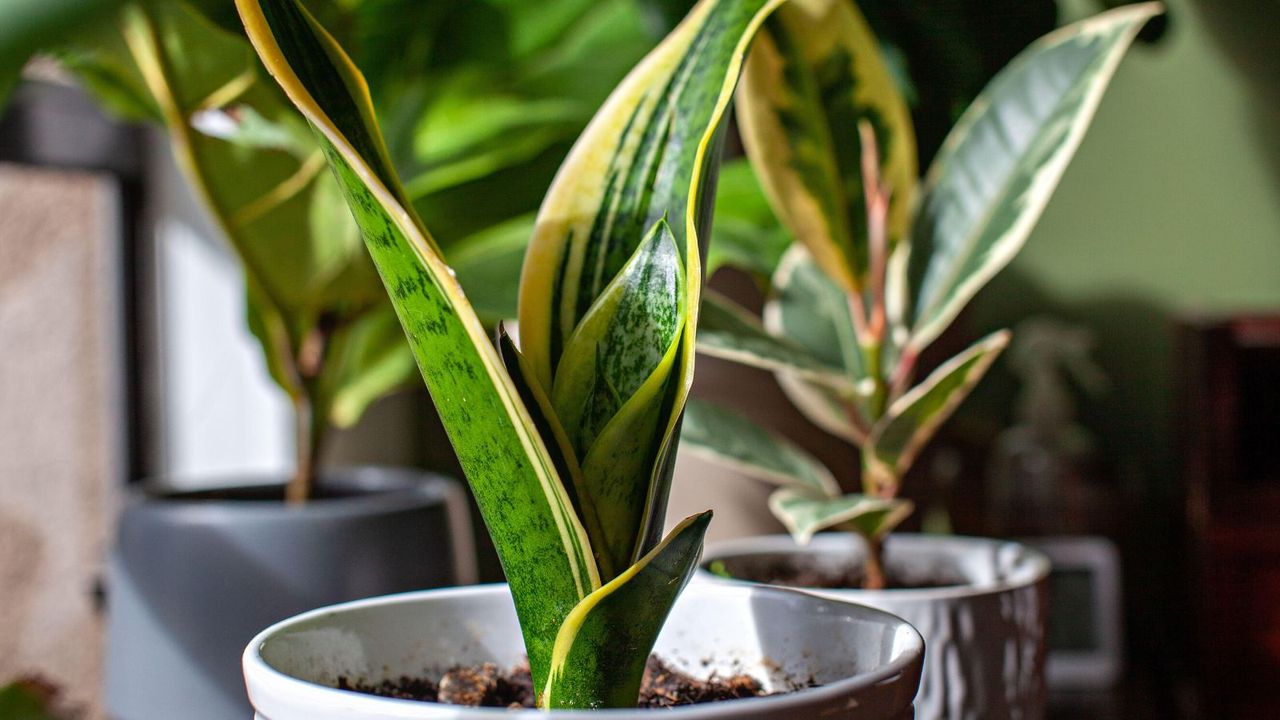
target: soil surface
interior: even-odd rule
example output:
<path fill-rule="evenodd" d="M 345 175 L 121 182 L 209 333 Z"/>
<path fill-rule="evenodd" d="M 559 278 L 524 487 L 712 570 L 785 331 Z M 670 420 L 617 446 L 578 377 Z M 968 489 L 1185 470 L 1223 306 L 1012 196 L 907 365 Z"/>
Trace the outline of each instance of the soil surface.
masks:
<path fill-rule="evenodd" d="M 856 565 L 834 567 L 791 560 L 779 560 L 768 563 L 738 563 L 718 561 L 711 564 L 710 570 L 714 573 L 738 579 L 767 584 L 798 588 L 843 589 L 861 589 L 863 582 L 863 569 Z M 938 573 L 912 575 L 890 565 L 886 569 L 886 589 L 927 589 L 953 587 L 967 584 L 966 580 L 960 576 L 943 577 Z"/>
<path fill-rule="evenodd" d="M 534 708 L 535 702 L 529 668 L 526 662 L 504 673 L 494 664 L 486 663 L 479 666 L 464 666 L 453 668 L 438 678 L 404 676 L 372 685 L 339 678 L 338 688 L 379 696 L 476 707 Z M 651 656 L 646 667 L 638 708 L 661 708 L 767 695 L 758 679 L 746 674 L 723 677 L 713 675 L 706 680 L 693 677 L 674 668 L 655 656 Z M 797 684 L 795 689 L 817 685 L 811 681 Z"/>

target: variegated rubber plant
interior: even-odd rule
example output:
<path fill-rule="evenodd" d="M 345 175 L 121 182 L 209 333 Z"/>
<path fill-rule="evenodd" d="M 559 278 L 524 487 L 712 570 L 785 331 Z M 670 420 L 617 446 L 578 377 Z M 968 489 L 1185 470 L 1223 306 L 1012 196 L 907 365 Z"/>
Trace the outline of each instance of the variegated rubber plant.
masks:
<path fill-rule="evenodd" d="M 799 447 L 722 408 L 691 402 L 684 427 L 685 445 L 781 487 L 770 497 L 771 509 L 801 543 L 825 528 L 855 531 L 867 540 L 866 587 L 883 587 L 882 538 L 911 513 L 911 502 L 898 497 L 902 478 L 925 445 L 987 371 L 1008 342 L 1007 330 L 984 338 L 912 386 L 917 360 L 974 296 L 1021 249 L 1075 151 L 1122 56 L 1143 24 L 1161 9 L 1156 3 L 1125 6 L 1059 30 L 1032 44 L 995 77 L 959 120 L 918 188 L 914 136 L 907 107 L 892 81 L 873 35 L 852 0 L 793 0 L 768 19 L 747 61 L 737 99 L 738 117 L 749 161 L 775 214 L 796 241 L 775 266 L 763 324 L 724 298 L 707 295 L 699 351 L 772 370 L 795 405 L 817 425 L 862 449 L 862 492 L 843 496 L 831 472 Z"/>
<path fill-rule="evenodd" d="M 624 79 L 579 138 L 543 202 L 521 277 L 518 347 L 505 332 L 492 344 L 430 233 L 410 204 L 389 159 L 363 77 L 342 49 L 297 0 L 236 0 L 248 34 L 266 67 L 314 128 L 391 298 L 499 553 L 515 603 L 541 708 L 634 707 L 648 652 L 698 558 L 710 512 L 688 518 L 663 539 L 662 524 L 681 420 L 691 381 L 702 276 L 699 239 L 707 234 L 726 111 L 747 49 L 761 22 L 782 0 L 705 0 Z"/>

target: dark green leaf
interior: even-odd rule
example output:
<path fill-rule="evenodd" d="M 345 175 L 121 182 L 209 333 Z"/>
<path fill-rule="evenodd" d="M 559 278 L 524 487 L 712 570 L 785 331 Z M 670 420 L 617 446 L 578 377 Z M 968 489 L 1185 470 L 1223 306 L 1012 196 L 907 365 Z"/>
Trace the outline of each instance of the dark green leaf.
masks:
<path fill-rule="evenodd" d="M 548 708 L 596 709 L 634 706 L 648 656 L 676 599 L 691 577 L 699 559 L 711 511 L 685 519 L 656 547 L 620 576 L 583 600 L 566 620 L 556 640 L 552 669 L 543 703 Z"/>

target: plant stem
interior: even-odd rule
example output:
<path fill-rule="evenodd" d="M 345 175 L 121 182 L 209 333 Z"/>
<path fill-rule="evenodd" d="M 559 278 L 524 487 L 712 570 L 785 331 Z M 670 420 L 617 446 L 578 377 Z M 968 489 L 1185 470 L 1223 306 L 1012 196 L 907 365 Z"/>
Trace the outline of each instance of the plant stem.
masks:
<path fill-rule="evenodd" d="M 286 502 L 290 504 L 302 504 L 313 496 L 319 462 L 327 435 L 329 410 L 320 381 L 329 347 L 331 328 L 327 318 L 322 316 L 316 326 L 304 338 L 295 359 L 295 364 L 301 377 L 302 392 L 294 396 L 296 456 L 295 470 L 286 487 Z"/>
<path fill-rule="evenodd" d="M 880 590 L 885 588 L 886 582 L 883 560 L 883 543 L 882 538 L 863 537 L 866 541 L 867 551 L 863 579 L 863 589 L 872 590 Z"/>
<path fill-rule="evenodd" d="M 300 397 L 294 402 L 295 412 L 296 463 L 295 470 L 286 487 L 286 502 L 290 504 L 303 504 L 313 496 L 318 471 L 319 459 L 322 453 L 327 432 L 327 424 L 323 410 L 319 410 L 309 394 Z"/>

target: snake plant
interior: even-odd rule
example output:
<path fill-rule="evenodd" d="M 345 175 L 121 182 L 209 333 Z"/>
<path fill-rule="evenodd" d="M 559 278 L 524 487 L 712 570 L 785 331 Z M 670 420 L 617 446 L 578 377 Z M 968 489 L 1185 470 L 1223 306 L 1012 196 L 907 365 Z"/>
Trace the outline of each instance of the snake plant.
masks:
<path fill-rule="evenodd" d="M 907 108 L 882 60 L 876 40 L 852 0 L 795 0 L 768 20 L 747 62 L 736 102 L 743 141 L 762 194 L 794 242 L 771 270 L 772 289 L 761 322 L 726 299 L 707 295 L 699 351 L 771 370 L 798 409 L 820 427 L 860 447 L 862 459 L 861 493 L 843 494 L 831 472 L 798 446 L 723 408 L 691 402 L 683 431 L 686 446 L 779 486 L 769 500 L 772 511 L 801 543 L 822 529 L 837 528 L 861 534 L 869 548 L 863 581 L 867 587 L 883 587 L 882 539 L 912 511 L 911 503 L 899 496 L 902 479 L 927 442 L 983 376 L 1009 341 L 1008 331 L 995 332 L 944 363 L 917 384 L 912 384 L 920 353 L 950 325 L 964 306 L 1021 249 L 1075 152 L 1122 57 L 1143 24 L 1161 9 L 1154 3 L 1122 7 L 1060 29 L 1029 46 L 992 80 L 954 126 L 922 183 L 917 183 L 915 138 Z"/>
<path fill-rule="evenodd" d="M 692 377 L 702 278 L 700 238 L 707 235 L 726 114 L 747 48 L 761 22 L 782 0 L 705 0 L 624 78 L 579 137 L 543 201 L 522 270 L 519 298 L 519 342 L 501 330 L 493 343 L 393 168 L 364 78 L 338 43 L 297 0 L 236 0 L 245 28 L 263 63 L 312 127 L 365 240 L 498 550 L 517 610 L 541 708 L 634 707 L 645 662 L 665 618 L 696 564 L 710 513 L 691 516 L 663 538 L 662 525 L 682 416 Z"/>

